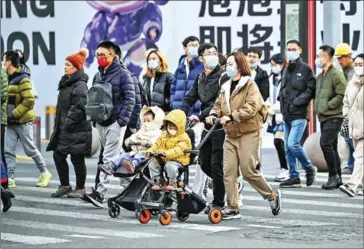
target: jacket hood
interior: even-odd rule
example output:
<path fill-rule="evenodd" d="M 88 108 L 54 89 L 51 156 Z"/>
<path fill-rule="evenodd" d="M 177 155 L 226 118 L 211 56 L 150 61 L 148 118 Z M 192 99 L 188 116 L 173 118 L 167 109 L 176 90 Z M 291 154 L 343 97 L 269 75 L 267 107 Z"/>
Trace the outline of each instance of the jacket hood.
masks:
<path fill-rule="evenodd" d="M 167 122 L 165 121 L 168 121 L 176 125 L 178 130 L 177 132 L 177 136 L 182 134 L 185 132 L 186 122 L 186 116 L 185 112 L 182 111 L 177 109 L 170 112 L 165 118 L 163 124 L 163 125 L 166 131 L 167 129 Z"/>
<path fill-rule="evenodd" d="M 143 128 L 147 130 L 160 130 L 163 124 L 163 121 L 165 117 L 165 115 L 162 109 L 156 106 L 150 107 L 148 107 L 144 106 L 140 113 L 140 121 Z M 143 116 L 147 111 L 151 111 L 154 113 L 155 117 L 153 121 L 151 123 L 150 127 L 146 128 Z"/>

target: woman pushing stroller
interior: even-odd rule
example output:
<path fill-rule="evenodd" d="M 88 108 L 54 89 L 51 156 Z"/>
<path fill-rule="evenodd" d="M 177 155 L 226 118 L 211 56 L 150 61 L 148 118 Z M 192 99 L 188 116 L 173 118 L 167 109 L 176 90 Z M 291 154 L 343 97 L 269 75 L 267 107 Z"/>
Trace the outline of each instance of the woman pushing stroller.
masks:
<path fill-rule="evenodd" d="M 116 156 L 111 162 L 111 166 L 100 164 L 99 166 L 100 170 L 106 174 L 111 175 L 118 169 L 118 173 L 127 174 L 132 174 L 135 170 L 145 158 L 146 151 L 155 143 L 162 132 L 161 129 L 165 115 L 162 109 L 156 106 L 152 107 L 144 107 L 140 113 L 140 117 L 141 129 L 126 140 L 125 143 L 126 146 L 131 148 L 133 150 L 128 153 L 122 153 Z"/>

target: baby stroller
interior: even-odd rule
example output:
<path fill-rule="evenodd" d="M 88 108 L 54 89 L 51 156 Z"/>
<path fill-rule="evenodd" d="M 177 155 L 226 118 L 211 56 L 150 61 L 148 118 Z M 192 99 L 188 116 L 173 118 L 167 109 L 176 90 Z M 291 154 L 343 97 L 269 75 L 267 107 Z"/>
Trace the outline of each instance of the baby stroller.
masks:
<path fill-rule="evenodd" d="M 177 204 L 176 215 L 178 220 L 185 221 L 188 219 L 190 214 L 198 214 L 206 208 L 209 208 L 208 218 L 212 224 L 217 224 L 221 222 L 222 218 L 222 213 L 220 209 L 215 208 L 201 197 L 195 193 L 188 187 L 189 173 L 188 166 L 179 168 L 179 171 L 179 188 L 174 191 L 166 191 L 164 190 L 160 191 L 161 195 L 157 201 L 148 201 L 139 199 L 136 208 L 137 215 L 140 223 L 145 224 L 151 220 L 151 216 L 157 211 L 159 215 L 159 221 L 161 225 L 169 225 L 172 220 L 171 209 L 165 206 L 166 200 L 171 200 Z M 190 166 L 193 162 L 195 157 L 199 155 L 199 150 L 215 129 L 220 120 L 215 118 L 215 123 L 195 150 L 189 150 L 184 152 L 191 155 Z M 159 160 L 163 155 L 156 153 L 151 156 Z M 180 181 L 182 174 L 183 176 L 183 182 Z"/>
<path fill-rule="evenodd" d="M 153 158 L 158 156 L 158 154 L 153 154 L 151 158 L 143 160 L 137 169 L 131 174 L 126 174 L 117 172 L 113 173 L 113 177 L 124 178 L 132 178 L 132 179 L 128 186 L 118 195 L 112 198 L 108 198 L 108 213 L 112 218 L 116 218 L 120 215 L 121 207 L 129 211 L 135 211 L 136 217 L 139 218 L 139 212 L 137 208 L 141 202 L 149 201 L 156 198 L 154 191 L 151 190 L 151 186 L 154 184 L 150 177 L 148 165 Z M 164 198 L 163 206 L 169 211 L 173 211 L 171 207 L 173 203 L 173 200 L 168 198 Z M 187 129 L 186 132 L 189 136 L 193 145 L 194 143 L 194 133 L 192 129 L 190 129 L 192 125 L 187 125 Z M 149 210 L 152 215 L 158 215 L 158 209 L 149 208 Z M 142 144 L 136 143 L 130 143 L 129 146 L 139 146 Z"/>

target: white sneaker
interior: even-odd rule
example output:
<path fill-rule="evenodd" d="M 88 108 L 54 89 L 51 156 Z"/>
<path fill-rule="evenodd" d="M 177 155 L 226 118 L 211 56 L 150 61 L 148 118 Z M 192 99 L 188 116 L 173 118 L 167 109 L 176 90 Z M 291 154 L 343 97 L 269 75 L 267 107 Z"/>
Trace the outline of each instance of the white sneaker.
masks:
<path fill-rule="evenodd" d="M 283 182 L 289 179 L 289 170 L 283 169 L 281 169 L 280 173 L 275 179 L 276 182 Z"/>

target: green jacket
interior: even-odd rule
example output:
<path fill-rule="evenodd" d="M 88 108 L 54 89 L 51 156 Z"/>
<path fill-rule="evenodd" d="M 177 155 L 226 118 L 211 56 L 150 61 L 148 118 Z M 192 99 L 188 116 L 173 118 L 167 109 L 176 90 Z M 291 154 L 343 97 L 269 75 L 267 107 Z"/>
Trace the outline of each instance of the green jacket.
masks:
<path fill-rule="evenodd" d="M 317 115 L 320 122 L 323 122 L 329 119 L 334 118 L 343 118 L 342 107 L 343 109 L 343 100 L 347 83 L 344 74 L 339 70 L 332 66 L 330 66 L 328 70 L 325 74 L 321 73 L 317 76 L 316 85 L 316 89 L 315 100 L 314 102 L 316 115 Z"/>
<path fill-rule="evenodd" d="M 11 110 L 11 114 L 8 114 L 8 124 L 22 124 L 33 121 L 35 118 L 35 110 L 34 112 L 35 98 L 32 89 L 32 85 L 29 76 L 26 72 L 22 71 L 20 67 L 14 74 L 13 74 L 8 77 L 9 82 L 8 95 L 8 111 Z"/>
<path fill-rule="evenodd" d="M 8 93 L 8 78 L 6 70 L 3 68 L 1 68 L 0 80 L 1 80 L 1 120 L 1 124 L 6 125 L 7 123 L 7 111 Z"/>

